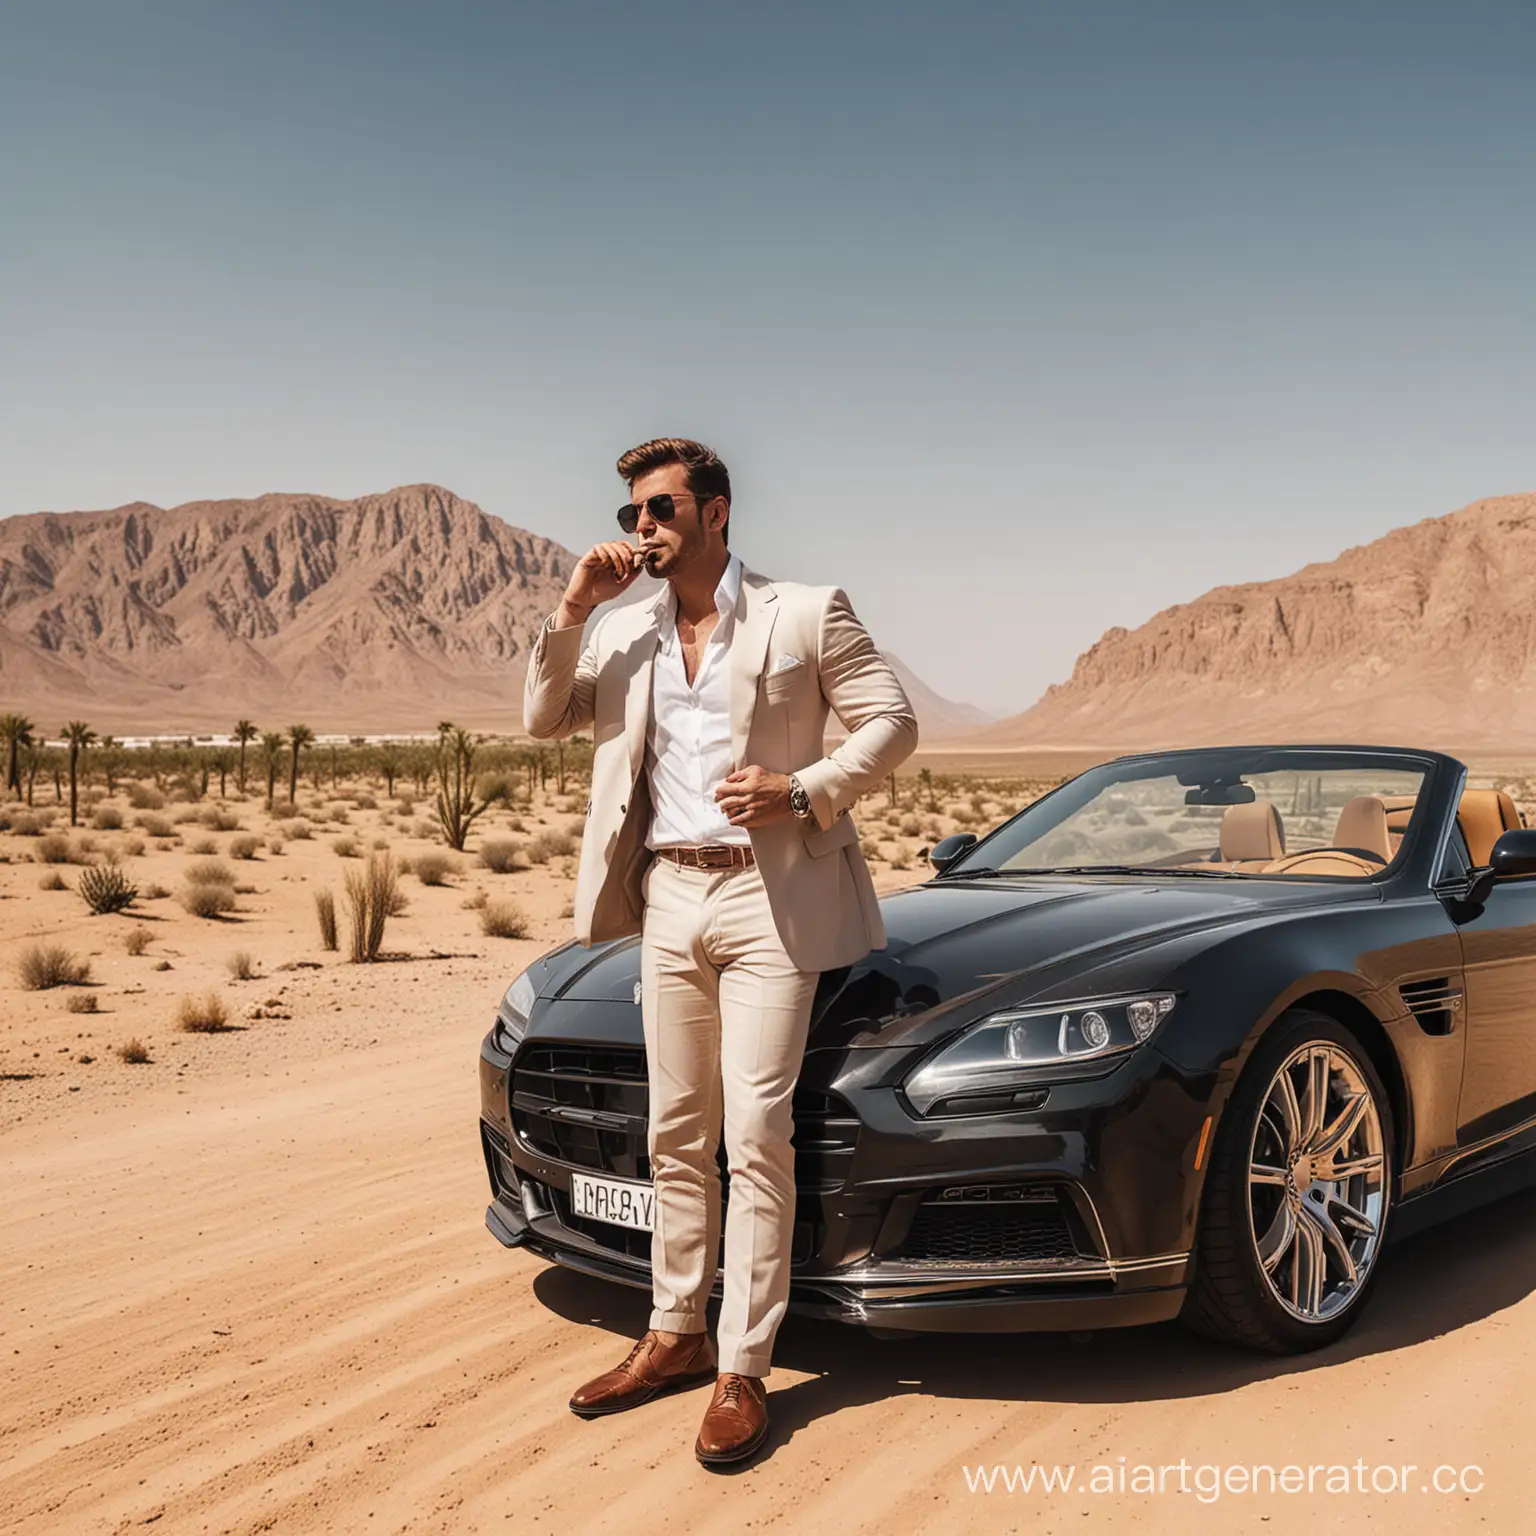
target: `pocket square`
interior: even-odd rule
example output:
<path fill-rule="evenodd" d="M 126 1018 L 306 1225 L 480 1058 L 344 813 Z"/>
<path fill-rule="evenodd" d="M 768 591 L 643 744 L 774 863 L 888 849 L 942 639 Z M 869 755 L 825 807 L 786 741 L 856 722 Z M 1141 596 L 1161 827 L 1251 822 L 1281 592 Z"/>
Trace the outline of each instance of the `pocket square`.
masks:
<path fill-rule="evenodd" d="M 778 675 L 792 670 L 803 665 L 801 659 L 786 653 L 782 653 L 777 656 L 769 675 Z"/>

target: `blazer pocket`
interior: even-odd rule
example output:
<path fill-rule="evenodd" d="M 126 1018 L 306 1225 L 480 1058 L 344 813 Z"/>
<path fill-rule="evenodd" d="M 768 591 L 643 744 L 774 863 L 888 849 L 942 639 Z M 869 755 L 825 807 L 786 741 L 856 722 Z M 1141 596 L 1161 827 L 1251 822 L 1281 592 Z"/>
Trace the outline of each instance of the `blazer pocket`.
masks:
<path fill-rule="evenodd" d="M 807 669 L 802 665 L 784 672 L 770 673 L 764 676 L 763 683 L 764 692 L 770 702 L 781 702 L 794 696 L 805 683 Z"/>
<path fill-rule="evenodd" d="M 803 841 L 807 853 L 814 857 L 820 857 L 840 847 L 857 844 L 858 840 L 857 828 L 850 816 L 839 817 L 830 828 L 815 831 L 805 835 Z"/>

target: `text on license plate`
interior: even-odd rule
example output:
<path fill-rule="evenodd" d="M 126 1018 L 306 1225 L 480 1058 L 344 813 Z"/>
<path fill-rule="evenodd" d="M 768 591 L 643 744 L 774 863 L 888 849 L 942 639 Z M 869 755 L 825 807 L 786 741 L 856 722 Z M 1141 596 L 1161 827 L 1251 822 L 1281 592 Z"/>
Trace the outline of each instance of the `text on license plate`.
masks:
<path fill-rule="evenodd" d="M 570 1199 L 573 1214 L 643 1231 L 652 1231 L 654 1218 L 654 1190 L 652 1184 L 596 1178 L 573 1172 L 570 1176 L 571 1182 Z"/>

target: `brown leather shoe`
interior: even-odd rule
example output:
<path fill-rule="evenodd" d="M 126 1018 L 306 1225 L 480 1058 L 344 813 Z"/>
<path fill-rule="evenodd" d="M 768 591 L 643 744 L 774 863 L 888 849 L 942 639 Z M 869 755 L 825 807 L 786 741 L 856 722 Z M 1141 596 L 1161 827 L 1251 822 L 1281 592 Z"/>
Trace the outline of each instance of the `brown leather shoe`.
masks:
<path fill-rule="evenodd" d="M 721 1373 L 717 1380 L 712 1400 L 703 1420 L 696 1445 L 696 1454 L 701 1463 L 712 1466 L 739 1462 L 752 1455 L 765 1441 L 768 1429 L 766 1392 L 761 1379 L 732 1373 Z"/>
<path fill-rule="evenodd" d="M 715 1373 L 717 1364 L 716 1352 L 706 1332 L 685 1335 L 675 1343 L 664 1340 L 655 1330 L 648 1330 L 618 1366 L 582 1385 L 570 1399 L 569 1408 L 580 1417 L 592 1417 L 633 1408 L 661 1394 L 703 1382 Z"/>

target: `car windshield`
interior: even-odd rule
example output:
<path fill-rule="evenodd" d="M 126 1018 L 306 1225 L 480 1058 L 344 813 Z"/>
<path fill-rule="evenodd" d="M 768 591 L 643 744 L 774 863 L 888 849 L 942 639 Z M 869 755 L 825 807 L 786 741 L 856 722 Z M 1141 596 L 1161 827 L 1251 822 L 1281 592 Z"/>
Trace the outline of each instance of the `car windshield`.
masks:
<path fill-rule="evenodd" d="M 944 872 L 945 880 L 988 872 L 1155 873 L 1214 877 L 1295 876 L 1369 879 L 1394 862 L 1418 800 L 1428 767 L 1412 758 L 1261 749 L 1120 759 L 1083 773 L 1012 819 Z"/>

